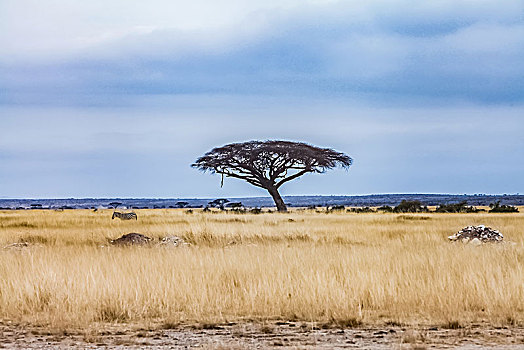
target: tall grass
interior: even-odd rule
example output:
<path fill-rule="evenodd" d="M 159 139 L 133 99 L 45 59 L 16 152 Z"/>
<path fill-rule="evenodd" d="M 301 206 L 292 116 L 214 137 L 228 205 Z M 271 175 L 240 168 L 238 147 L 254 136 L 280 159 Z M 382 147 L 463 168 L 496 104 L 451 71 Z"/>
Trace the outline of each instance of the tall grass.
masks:
<path fill-rule="evenodd" d="M 41 211 L 18 211 L 0 212 L 0 247 L 15 242 L 28 242 L 30 246 L 20 249 L 0 249 L 0 318 L 35 323 L 58 325 L 85 325 L 97 322 L 222 322 L 249 319 L 282 319 L 355 324 L 359 322 L 432 323 L 452 324 L 473 322 L 506 323 L 524 323 L 524 214 L 419 214 L 410 216 L 394 214 L 327 214 L 305 211 L 286 214 L 265 214 L 259 215 L 186 213 L 180 210 L 146 210 L 138 212 L 139 222 L 112 221 L 110 211 L 97 212 L 76 210 L 63 212 Z M 499 229 L 512 244 L 473 246 L 447 242 L 447 236 L 469 224 L 484 224 Z M 189 248 L 121 248 L 108 246 L 107 241 L 128 232 L 139 232 L 154 238 L 177 234 L 192 244 Z"/>

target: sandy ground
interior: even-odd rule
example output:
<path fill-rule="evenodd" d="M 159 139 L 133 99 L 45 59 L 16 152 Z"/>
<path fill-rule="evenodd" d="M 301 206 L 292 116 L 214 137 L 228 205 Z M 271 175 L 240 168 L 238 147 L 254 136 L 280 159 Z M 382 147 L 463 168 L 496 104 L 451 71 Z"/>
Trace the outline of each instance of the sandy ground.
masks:
<path fill-rule="evenodd" d="M 276 322 L 264 324 L 255 324 L 247 323 L 222 325 L 180 326 L 170 329 L 145 329 L 122 326 L 105 327 L 103 331 L 86 330 L 68 331 L 22 326 L 7 322 L 0 324 L 0 348 L 15 349 L 67 349 L 72 348 L 95 349 L 101 348 L 122 349 L 187 349 L 191 348 L 204 349 L 428 349 L 432 348 L 445 349 L 524 349 L 524 327 L 508 327 L 492 328 L 480 325 L 458 329 L 389 327 L 385 328 L 361 327 L 343 329 L 339 328 L 319 328 L 314 325 L 300 322 Z"/>

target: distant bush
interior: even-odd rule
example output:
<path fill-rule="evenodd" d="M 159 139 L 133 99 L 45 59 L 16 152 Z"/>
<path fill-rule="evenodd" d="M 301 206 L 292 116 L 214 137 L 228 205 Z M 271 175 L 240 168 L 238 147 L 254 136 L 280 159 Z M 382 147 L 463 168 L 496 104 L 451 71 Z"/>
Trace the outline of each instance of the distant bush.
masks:
<path fill-rule="evenodd" d="M 234 208 L 227 211 L 227 212 L 235 214 L 244 214 L 248 213 L 248 210 L 245 208 Z"/>
<path fill-rule="evenodd" d="M 498 202 L 492 203 L 488 206 L 491 208 L 489 212 L 492 213 L 513 213 L 518 212 L 518 208 L 510 205 L 501 205 L 499 200 Z"/>
<path fill-rule="evenodd" d="M 411 215 L 399 215 L 398 217 L 397 215 L 397 220 L 431 220 L 431 217 L 427 216 Z"/>
<path fill-rule="evenodd" d="M 393 211 L 399 213 L 409 213 L 424 212 L 428 212 L 428 208 L 421 203 L 420 201 L 416 200 L 411 201 L 403 200 L 402 199 L 401 203 L 394 208 Z"/>
<path fill-rule="evenodd" d="M 329 212 L 337 211 L 341 211 L 345 210 L 345 206 L 343 205 L 336 205 L 334 206 L 328 207 L 327 210 Z"/>
<path fill-rule="evenodd" d="M 369 207 L 358 207 L 356 208 L 352 208 L 348 209 L 348 212 L 357 213 L 371 213 L 376 212 L 376 211 Z"/>
<path fill-rule="evenodd" d="M 467 205 L 467 201 L 460 201 L 462 202 L 451 204 L 441 204 L 437 207 L 435 211 L 441 213 L 475 213 L 483 210 L 479 209 L 478 209 L 473 206 L 469 206 Z"/>
<path fill-rule="evenodd" d="M 218 208 L 221 210 L 225 210 L 225 204 L 231 202 L 227 199 L 223 198 L 218 198 L 220 199 L 216 199 L 208 203 L 208 207 L 211 207 Z"/>
<path fill-rule="evenodd" d="M 394 208 L 390 206 L 386 205 L 384 205 L 382 206 L 378 208 L 377 207 L 377 211 L 392 212 L 394 212 Z"/>

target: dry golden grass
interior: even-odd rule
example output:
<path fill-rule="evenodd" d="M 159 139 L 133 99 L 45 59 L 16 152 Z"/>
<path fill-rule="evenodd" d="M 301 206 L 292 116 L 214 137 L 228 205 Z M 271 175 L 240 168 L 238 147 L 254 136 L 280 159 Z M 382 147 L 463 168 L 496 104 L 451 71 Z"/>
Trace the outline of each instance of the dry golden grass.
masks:
<path fill-rule="evenodd" d="M 460 325 L 476 322 L 522 324 L 524 319 L 524 214 L 519 214 L 330 214 L 301 211 L 284 214 L 264 214 L 186 213 L 182 210 L 140 210 L 138 221 L 111 221 L 111 211 L 59 211 L 0 211 L 0 319 L 60 326 L 79 326 L 102 322 L 157 323 L 174 324 L 276 319 L 327 322 L 348 326 L 364 323 L 387 323 Z M 470 224 L 484 224 L 500 230 L 512 244 L 473 246 L 447 242 L 447 236 Z M 108 246 L 107 241 L 130 232 L 138 232 L 156 238 L 177 234 L 193 245 L 187 248 L 132 247 L 122 248 Z M 5 245 L 21 241 L 30 243 L 28 247 L 20 249 L 1 249 Z"/>

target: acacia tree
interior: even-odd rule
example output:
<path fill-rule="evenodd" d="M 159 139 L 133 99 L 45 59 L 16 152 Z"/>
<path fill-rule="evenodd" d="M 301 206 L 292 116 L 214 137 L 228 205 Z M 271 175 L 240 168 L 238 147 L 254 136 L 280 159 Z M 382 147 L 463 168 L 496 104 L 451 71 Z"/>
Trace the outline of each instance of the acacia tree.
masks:
<path fill-rule="evenodd" d="M 331 149 L 316 147 L 305 143 L 285 141 L 268 140 L 270 141 L 252 141 L 241 143 L 234 143 L 215 148 L 196 160 L 191 166 L 205 172 L 208 171 L 222 175 L 222 186 L 224 176 L 242 179 L 255 186 L 266 189 L 272 197 L 279 211 L 287 211 L 286 206 L 278 191 L 283 184 L 307 173 L 322 173 L 329 169 L 339 166 L 346 169 L 352 164 L 352 160 L 349 156 Z"/>

